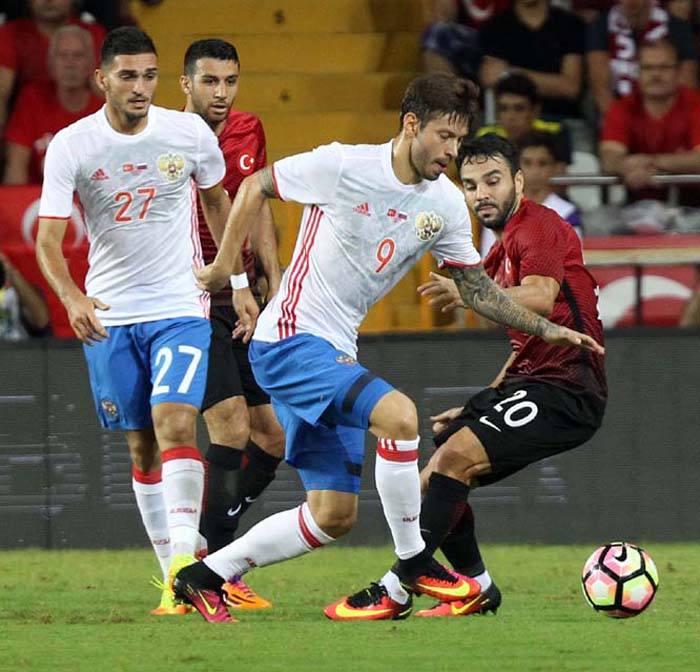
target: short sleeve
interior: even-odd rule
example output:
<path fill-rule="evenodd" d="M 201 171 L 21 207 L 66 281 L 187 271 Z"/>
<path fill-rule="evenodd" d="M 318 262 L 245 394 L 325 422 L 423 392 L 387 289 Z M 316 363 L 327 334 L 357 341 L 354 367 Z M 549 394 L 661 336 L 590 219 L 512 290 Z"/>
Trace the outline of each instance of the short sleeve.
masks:
<path fill-rule="evenodd" d="M 459 210 L 455 210 L 454 220 L 445 224 L 445 233 L 437 241 L 431 251 L 439 267 L 450 266 L 464 267 L 477 265 L 482 261 L 473 243 L 471 222 L 466 205 Z"/>
<path fill-rule="evenodd" d="M 495 17 L 484 24 L 479 31 L 478 36 L 480 49 L 484 55 L 504 60 L 508 60 L 500 47 L 503 41 L 499 36 L 501 32 L 500 27 L 501 21 L 500 17 Z M 507 11 L 503 14 L 507 14 L 508 10 Z"/>
<path fill-rule="evenodd" d="M 600 139 L 601 142 L 610 141 L 618 142 L 628 147 L 630 140 L 629 132 L 631 124 L 625 108 L 624 99 L 619 99 L 612 102 L 605 116 Z"/>
<path fill-rule="evenodd" d="M 0 66 L 13 71 L 17 71 L 17 52 L 11 23 L 0 25 Z"/>
<path fill-rule="evenodd" d="M 607 12 L 601 12 L 586 28 L 586 52 L 601 51 L 608 52 L 607 33 L 607 20 L 608 16 Z"/>
<path fill-rule="evenodd" d="M 585 36 L 586 26 L 585 22 L 576 15 L 571 12 L 559 8 L 558 16 L 559 14 L 562 34 L 565 38 L 562 50 L 562 55 L 574 54 L 581 56 L 586 52 L 586 38 Z"/>
<path fill-rule="evenodd" d="M 199 146 L 194 174 L 193 175 L 199 189 L 208 189 L 215 186 L 224 179 L 226 168 L 224 158 L 214 133 L 200 117 L 192 115 L 198 128 Z"/>
<path fill-rule="evenodd" d="M 536 275 L 553 278 L 561 285 L 564 278 L 564 266 L 567 250 L 567 241 L 565 231 L 561 225 L 561 220 L 555 213 L 548 217 L 533 219 L 521 225 L 517 242 L 517 252 L 519 259 L 519 270 L 520 280 L 528 276 Z"/>
<path fill-rule="evenodd" d="M 693 97 L 692 107 L 691 108 L 693 111 L 691 115 L 692 123 L 691 121 L 689 130 L 690 136 L 690 147 L 693 148 L 700 146 L 700 96 L 693 91 L 691 94 Z"/>
<path fill-rule="evenodd" d="M 266 138 L 262 122 L 258 121 L 255 130 L 255 134 L 257 142 L 257 150 L 255 158 L 255 166 L 259 169 L 267 165 L 266 142 Z"/>
<path fill-rule="evenodd" d="M 275 162 L 272 167 L 274 181 L 277 194 L 281 199 L 300 203 L 321 205 L 331 202 L 337 186 L 343 162 L 341 147 L 338 143 L 318 147 L 310 152 L 294 155 Z"/>
<path fill-rule="evenodd" d="M 31 92 L 28 87 L 23 87 L 20 92 L 9 119 L 5 133 L 5 139 L 9 142 L 24 146 L 31 148 L 35 139 L 35 135 L 32 130 L 32 107 Z"/>
<path fill-rule="evenodd" d="M 669 27 L 669 36 L 677 50 L 679 61 L 697 60 L 698 55 L 697 50 L 694 43 L 691 25 L 686 21 L 671 17 Z"/>
<path fill-rule="evenodd" d="M 63 134 L 59 132 L 48 146 L 44 164 L 44 177 L 39 212 L 39 217 L 56 218 L 70 218 L 73 206 L 73 196 L 76 184 L 76 166 L 74 158 L 69 150 Z"/>

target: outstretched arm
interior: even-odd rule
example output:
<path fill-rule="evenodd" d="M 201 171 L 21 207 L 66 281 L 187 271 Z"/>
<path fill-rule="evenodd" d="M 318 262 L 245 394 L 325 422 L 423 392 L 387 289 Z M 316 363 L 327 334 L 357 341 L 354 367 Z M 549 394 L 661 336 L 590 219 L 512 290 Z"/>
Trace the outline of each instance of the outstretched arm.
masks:
<path fill-rule="evenodd" d="M 225 285 L 234 268 L 234 262 L 240 254 L 244 242 L 250 230 L 252 224 L 261 217 L 261 211 L 266 199 L 276 197 L 271 167 L 266 167 L 244 179 L 240 186 L 229 213 L 219 250 L 213 263 L 195 271 L 200 288 L 212 292 L 217 291 Z"/>
<path fill-rule="evenodd" d="M 575 346 L 602 354 L 605 350 L 591 337 L 555 324 L 518 304 L 513 300 L 489 278 L 482 265 L 467 267 L 447 266 L 457 286 L 460 295 L 465 304 L 489 319 L 526 333 L 538 336 L 550 344 L 564 346 Z"/>
<path fill-rule="evenodd" d="M 262 207 L 261 218 L 254 227 L 251 236 L 251 245 L 256 257 L 261 263 L 267 282 L 268 289 L 266 298 L 269 302 L 279 289 L 282 276 L 278 253 L 278 242 L 272 213 L 269 203 L 265 202 Z"/>

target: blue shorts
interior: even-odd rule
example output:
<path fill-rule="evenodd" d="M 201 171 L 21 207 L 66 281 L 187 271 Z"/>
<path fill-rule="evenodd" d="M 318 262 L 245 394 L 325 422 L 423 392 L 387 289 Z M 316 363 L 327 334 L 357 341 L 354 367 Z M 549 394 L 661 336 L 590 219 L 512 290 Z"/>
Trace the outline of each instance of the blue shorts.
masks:
<path fill-rule="evenodd" d="M 91 346 L 84 346 L 90 381 L 97 412 L 103 427 L 111 429 L 130 430 L 152 428 L 151 407 L 163 402 L 173 402 L 187 404 L 200 409 L 206 385 L 211 328 L 209 321 L 203 318 L 176 318 L 128 325 L 105 327 L 110 337 Z"/>
<path fill-rule="evenodd" d="M 375 376 L 355 360 L 323 339 L 309 334 L 300 334 L 275 343 L 252 340 L 249 351 L 250 360 L 258 384 L 270 395 L 274 409 L 286 435 L 286 460 L 298 469 L 306 490 L 331 490 L 358 493 L 364 454 L 365 434 L 371 413 L 379 400 L 394 389 L 389 383 Z"/>

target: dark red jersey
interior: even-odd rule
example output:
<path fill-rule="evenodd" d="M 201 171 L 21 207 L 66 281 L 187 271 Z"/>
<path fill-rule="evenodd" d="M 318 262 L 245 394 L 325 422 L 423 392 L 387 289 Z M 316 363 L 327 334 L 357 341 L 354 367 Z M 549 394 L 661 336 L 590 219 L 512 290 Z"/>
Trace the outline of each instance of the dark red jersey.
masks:
<path fill-rule="evenodd" d="M 256 116 L 239 110 L 231 110 L 225 125 L 219 137 L 219 142 L 226 164 L 226 172 L 223 185 L 233 201 L 243 179 L 266 165 L 266 142 L 262 123 Z M 199 231 L 205 263 L 211 263 L 216 255 L 217 249 L 207 225 L 199 200 L 198 201 Z M 255 258 L 246 240 L 242 254 L 245 267 L 251 288 L 255 283 Z M 228 287 L 212 296 L 212 303 L 231 305 L 231 289 Z"/>
<path fill-rule="evenodd" d="M 587 334 L 603 345 L 603 332 L 597 309 L 598 290 L 596 281 L 584 265 L 580 241 L 575 231 L 552 210 L 524 198 L 519 208 L 506 224 L 501 241 L 495 243 L 484 262 L 487 273 L 501 286 L 506 288 L 520 285 L 523 278 L 534 275 L 551 277 L 559 283 L 560 291 L 556 299 L 553 311 L 547 318 L 553 322 Z M 517 354 L 506 375 L 534 377 L 577 393 L 586 392 L 604 401 L 607 395 L 603 356 L 573 348 L 561 348 L 550 345 L 538 338 L 510 328 L 508 332 L 513 349 Z"/>

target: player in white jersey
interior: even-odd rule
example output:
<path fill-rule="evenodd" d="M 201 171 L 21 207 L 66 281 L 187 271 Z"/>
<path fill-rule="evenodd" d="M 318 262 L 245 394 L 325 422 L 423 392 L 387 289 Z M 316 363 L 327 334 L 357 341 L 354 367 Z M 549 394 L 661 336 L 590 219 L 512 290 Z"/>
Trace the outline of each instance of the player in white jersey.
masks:
<path fill-rule="evenodd" d="M 412 610 L 403 587 L 450 601 L 478 595 L 479 583 L 446 570 L 427 553 L 419 528 L 420 494 L 418 459 L 417 413 L 413 401 L 360 365 L 355 358 L 357 328 L 371 305 L 388 292 L 428 249 L 442 265 L 450 269 L 465 303 L 492 319 L 544 337 L 548 342 L 598 349 L 591 337 L 557 326 L 512 302 L 485 274 L 472 243 L 468 214 L 462 195 L 444 174 L 467 133 L 478 95 L 472 84 L 443 73 L 418 77 L 407 89 L 402 105 L 400 134 L 389 143 L 378 146 L 329 145 L 310 153 L 286 158 L 246 179 L 235 198 L 221 247 L 213 264 L 197 271 L 202 286 L 212 290 L 225 282 L 233 258 L 266 198 L 279 197 L 307 204 L 293 259 L 283 278 L 280 292 L 263 312 L 249 351 L 257 381 L 270 395 L 287 438 L 287 460 L 297 468 L 308 495 L 303 506 L 268 517 L 230 545 L 178 573 L 174 582 L 176 594 L 192 604 L 208 621 L 231 621 L 223 608 L 221 585 L 226 579 L 249 569 L 294 557 L 328 543 L 350 530 L 356 517 L 366 429 L 378 437 L 374 477 L 398 557 L 398 576 L 386 577 L 383 591 L 366 590 L 338 602 L 327 616 L 343 620 L 405 618 Z"/>
<path fill-rule="evenodd" d="M 206 382 L 209 340 L 208 297 L 197 287 L 191 267 L 202 265 L 197 229 L 196 186 L 213 231 L 220 237 L 231 202 L 221 185 L 225 164 L 214 135 L 199 116 L 151 106 L 157 82 L 157 56 L 152 40 L 137 28 L 121 28 L 111 32 L 104 43 L 96 79 L 107 100 L 103 109 L 57 133 L 47 152 L 36 253 L 43 272 L 66 307 L 74 332 L 83 341 L 95 403 L 103 426 L 125 431 L 133 463 L 133 485 L 140 513 L 164 573 L 163 592 L 157 614 L 186 613 L 186 605 L 174 603 L 167 576 L 194 559 L 203 489 L 203 466 L 196 446 L 195 425 Z M 90 243 L 86 296 L 71 279 L 61 248 L 76 191 L 82 205 Z M 258 312 L 251 294 L 249 306 Z"/>

